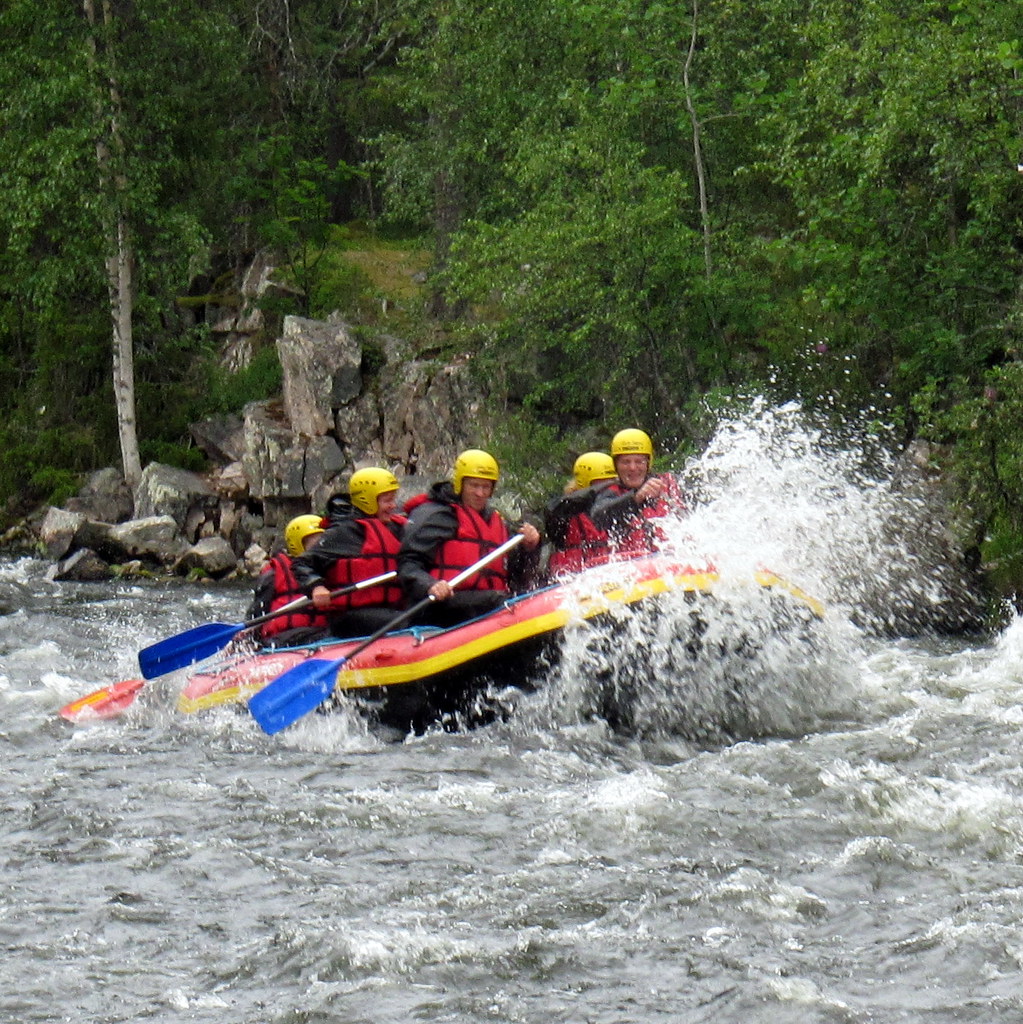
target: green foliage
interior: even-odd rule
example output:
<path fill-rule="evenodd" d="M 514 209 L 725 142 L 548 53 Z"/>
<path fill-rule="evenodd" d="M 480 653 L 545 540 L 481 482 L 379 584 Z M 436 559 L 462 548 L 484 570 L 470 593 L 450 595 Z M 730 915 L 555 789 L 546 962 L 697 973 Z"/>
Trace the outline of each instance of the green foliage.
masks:
<path fill-rule="evenodd" d="M 258 349 L 254 354 L 248 366 L 235 372 L 231 372 L 218 365 L 209 366 L 209 401 L 201 415 L 216 413 L 238 412 L 249 402 L 270 398 L 280 393 L 282 382 L 282 371 L 275 347 L 271 345 Z"/>
<path fill-rule="evenodd" d="M 311 315 L 316 291 L 322 289 L 324 273 L 321 264 L 329 234 L 329 196 L 354 174 L 353 169 L 341 162 L 332 166 L 322 156 L 304 157 L 296 148 L 296 140 L 289 136 L 273 136 L 252 156 L 264 168 L 262 176 L 235 179 L 240 191 L 239 199 L 265 212 L 255 225 L 261 243 L 278 256 L 286 280 L 298 290 L 299 312 L 307 316 Z"/>
<path fill-rule="evenodd" d="M 178 442 L 159 440 L 146 440 L 139 446 L 143 462 L 157 462 L 196 472 L 201 472 L 207 468 L 207 459 L 201 450 Z"/>
<path fill-rule="evenodd" d="M 270 324 L 290 312 L 323 317 L 336 309 L 366 327 L 364 372 L 373 377 L 383 364 L 375 331 L 409 334 L 420 349 L 472 354 L 485 387 L 508 412 L 493 447 L 532 504 L 559 490 L 578 450 L 606 445 L 607 424 L 640 423 L 681 456 L 709 430 L 709 406 L 739 392 L 798 398 L 832 415 L 855 410 L 941 443 L 985 557 L 1023 585 L 1016 558 L 1023 545 L 1023 383 L 1023 194 L 1016 166 L 1023 156 L 1023 57 L 1016 0 L 721 0 L 700 6 L 626 0 L 365 1 L 254 5 L 228 0 L 146 0 L 110 7 L 112 22 L 91 32 L 80 7 L 51 0 L 9 0 L 0 7 L 5 53 L 0 72 L 0 499 L 58 494 L 72 474 L 117 460 L 105 261 L 115 212 L 127 226 L 135 259 L 135 371 L 144 454 L 188 465 L 188 422 L 278 393 L 281 370 L 268 334 L 246 371 L 227 373 L 203 320 L 228 304 L 237 272 L 260 247 L 273 251 L 283 278 L 261 303 Z M 412 225 L 433 246 L 432 266 L 421 259 L 422 241 L 383 237 L 395 225 Z M 98 173 L 96 139 L 110 142 L 110 175 Z"/>
<path fill-rule="evenodd" d="M 973 541 L 1002 592 L 1023 593 L 1023 364 L 1014 362 L 989 370 L 979 390 L 963 379 L 944 389 L 933 381 L 918 393 L 913 403 L 921 435 L 944 446 L 946 469 L 955 483 L 963 505 L 963 516 L 974 527 Z"/>
<path fill-rule="evenodd" d="M 0 6 L 0 33 L 8 44 L 0 72 L 0 235 L 0 372 L 9 386 L 0 394 L 0 435 L 6 443 L 0 461 L 0 496 L 37 494 L 36 471 L 50 466 L 71 471 L 117 462 L 117 438 L 111 385 L 111 319 L 105 267 L 115 215 L 123 223 L 134 259 L 136 370 L 142 393 L 160 391 L 168 364 L 188 365 L 179 355 L 196 337 L 172 330 L 173 299 L 209 258 L 212 229 L 223 226 L 223 184 L 243 118 L 223 124 L 222 104 L 226 96 L 242 111 L 239 64 L 229 57 L 243 45 L 223 11 L 189 0 L 147 0 L 128 6 L 96 7 L 99 22 L 91 27 L 81 7 L 48 0 L 13 0 Z M 158 421 L 167 408 L 140 404 L 140 417 Z M 53 431 L 64 443 L 53 448 L 45 442 Z"/>
<path fill-rule="evenodd" d="M 77 492 L 80 486 L 80 479 L 79 475 L 68 470 L 49 466 L 36 470 L 31 476 L 28 482 L 29 489 L 34 493 L 45 495 L 44 500 L 47 504 L 55 506 L 62 506 L 66 500 Z"/>
<path fill-rule="evenodd" d="M 6 512 L 12 517 L 30 512 L 32 506 L 40 503 L 59 504 L 77 489 L 75 482 L 83 472 L 107 464 L 106 454 L 116 452 L 114 438 L 103 441 L 89 424 L 45 427 L 38 411 L 23 410 L 0 426 L 0 450 L 4 451 L 0 464 L 0 495 L 4 500 Z"/>
<path fill-rule="evenodd" d="M 342 250 L 336 244 L 325 249 L 319 263 L 319 277 L 311 287 L 309 299 L 310 316 L 324 318 L 337 311 L 349 316 L 357 310 L 371 288 L 369 280 L 361 270 L 346 259 Z"/>
<path fill-rule="evenodd" d="M 386 354 L 383 345 L 378 338 L 373 337 L 364 332 L 359 332 L 358 336 L 362 347 L 362 356 L 361 371 L 368 379 L 376 378 L 386 364 Z"/>
<path fill-rule="evenodd" d="M 562 491 L 565 481 L 570 475 L 575 458 L 584 448 L 574 448 L 572 439 L 559 437 L 553 428 L 536 423 L 533 416 L 518 414 L 510 410 L 502 416 L 500 429 L 481 442 L 494 455 L 502 469 L 502 474 L 498 497 L 502 492 L 517 495 L 522 501 L 522 508 L 505 510 L 513 514 L 520 513 L 525 509 L 541 509 L 550 497 Z"/>
<path fill-rule="evenodd" d="M 931 377 L 948 378 L 966 372 L 976 383 L 991 360 L 1019 340 L 1006 321 L 1022 266 L 1017 246 L 1021 222 L 1016 163 L 1023 83 L 988 55 L 997 50 L 1011 64 L 1018 51 L 1018 23 L 1008 4 L 958 5 L 950 16 L 944 5 L 872 2 L 852 6 L 835 2 L 821 5 L 807 35 L 814 52 L 788 90 L 776 97 L 769 121 L 781 146 L 769 155 L 776 179 L 790 189 L 799 208 L 800 230 L 787 240 L 785 260 L 806 304 L 818 318 L 814 333 L 827 334 L 835 351 L 852 356 L 865 370 L 864 390 L 882 383 L 902 404 Z"/>

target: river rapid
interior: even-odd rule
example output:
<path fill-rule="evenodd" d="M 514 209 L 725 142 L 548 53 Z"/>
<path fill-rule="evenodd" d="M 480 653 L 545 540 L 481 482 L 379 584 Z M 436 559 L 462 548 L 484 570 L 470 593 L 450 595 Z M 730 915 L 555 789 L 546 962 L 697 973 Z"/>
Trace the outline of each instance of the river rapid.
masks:
<path fill-rule="evenodd" d="M 585 628 L 570 632 L 564 660 L 504 723 L 393 742 L 350 713 L 311 716 L 268 738 L 249 715 L 229 707 L 190 717 L 173 710 L 182 673 L 149 682 L 122 718 L 74 727 L 57 715 L 60 706 L 103 685 L 137 675 L 137 650 L 203 621 L 240 622 L 249 592 L 239 585 L 50 583 L 44 563 L 28 558 L 0 561 L 0 1022 L 232 1022 L 231 1024 L 1017 1022 L 1023 1018 L 1023 621 L 1010 617 L 992 634 L 943 637 L 896 628 L 955 598 L 958 581 L 928 555 L 930 513 L 905 498 L 888 467 L 861 445 L 824 438 L 794 410 L 758 409 L 723 426 L 686 481 L 701 494 L 678 542 L 713 554 L 723 579 L 764 563 L 826 603 L 825 619 L 803 630 L 761 630 L 753 653 L 681 658 L 665 626 L 689 614 L 684 603 L 612 628 L 622 669 Z M 594 711 L 593 686 L 629 683 L 630 729 L 615 731 Z M 728 614 L 709 624 L 725 640 L 757 617 L 756 598 L 733 594 Z"/>

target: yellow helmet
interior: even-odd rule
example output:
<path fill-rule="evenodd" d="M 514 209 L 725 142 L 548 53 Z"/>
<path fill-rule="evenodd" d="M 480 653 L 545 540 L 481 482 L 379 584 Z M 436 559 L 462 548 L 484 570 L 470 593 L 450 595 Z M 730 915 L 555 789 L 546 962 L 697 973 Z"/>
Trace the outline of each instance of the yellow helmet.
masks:
<path fill-rule="evenodd" d="M 652 465 L 653 459 L 653 447 L 651 439 L 644 431 L 634 428 L 626 428 L 615 434 L 611 444 L 611 457 L 617 457 L 621 455 L 636 454 L 646 455 Z"/>
<path fill-rule="evenodd" d="M 386 469 L 372 467 L 356 471 L 351 477 L 349 484 L 349 495 L 353 505 L 368 515 L 375 515 L 378 510 L 378 498 L 380 494 L 398 490 L 399 484 L 395 476 Z"/>
<path fill-rule="evenodd" d="M 579 455 L 574 464 L 573 473 L 576 486 L 580 489 L 588 487 L 595 481 L 615 478 L 617 474 L 612 458 L 605 453 L 593 451 Z"/>
<path fill-rule="evenodd" d="M 288 554 L 294 557 L 301 555 L 305 549 L 304 544 L 305 537 L 315 534 L 322 534 L 324 530 L 321 524 L 321 517 L 314 514 L 305 514 L 292 519 L 287 525 L 284 532 L 285 543 Z"/>
<path fill-rule="evenodd" d="M 497 461 L 488 453 L 479 449 L 469 449 L 461 453 L 455 460 L 453 478 L 453 488 L 456 495 L 461 495 L 463 479 L 467 477 L 490 480 L 496 483 L 499 479 L 499 470 Z"/>

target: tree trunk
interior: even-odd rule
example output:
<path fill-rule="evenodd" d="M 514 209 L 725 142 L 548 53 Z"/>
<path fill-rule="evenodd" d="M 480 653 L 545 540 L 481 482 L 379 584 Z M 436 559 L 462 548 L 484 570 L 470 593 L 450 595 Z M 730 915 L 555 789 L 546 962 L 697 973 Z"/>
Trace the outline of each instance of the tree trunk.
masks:
<path fill-rule="evenodd" d="M 88 39 L 88 52 L 97 80 L 97 131 L 96 154 L 104 210 L 104 227 L 108 252 L 106 266 L 112 329 L 113 388 L 124 479 L 133 490 L 142 477 L 137 435 L 133 349 L 133 252 L 124 203 L 126 181 L 123 170 L 114 166 L 113 153 L 123 160 L 125 149 L 119 123 L 121 105 L 110 52 L 100 50 L 97 38 L 97 21 L 94 0 L 82 0 L 85 17 L 92 31 Z M 114 18 L 108 0 L 103 0 L 103 28 L 109 32 Z M 109 111 L 105 111 L 104 92 L 109 94 Z M 101 68 L 101 51 L 105 59 Z"/>
<path fill-rule="evenodd" d="M 694 162 L 697 179 L 705 264 L 705 276 L 710 279 L 712 272 L 711 230 L 705 168 L 702 147 L 702 126 L 693 101 L 690 77 L 690 73 L 698 39 L 698 1 L 692 0 L 692 27 L 690 41 L 683 67 L 683 81 L 686 106 L 691 125 Z"/>
<path fill-rule="evenodd" d="M 435 241 L 434 250 L 435 271 L 447 268 L 452 238 L 464 219 L 465 205 L 465 193 L 460 183 L 452 172 L 440 170 L 434 174 L 434 190 L 433 224 Z M 457 300 L 452 302 L 446 290 L 441 284 L 433 283 L 429 306 L 431 316 L 441 320 L 460 317 L 465 310 L 465 302 Z"/>
<path fill-rule="evenodd" d="M 119 211 L 116 226 L 116 250 L 107 260 L 108 285 L 110 294 L 113 350 L 113 385 L 123 472 L 126 483 L 134 490 L 142 476 L 137 434 L 133 348 L 133 281 L 132 272 L 133 254 L 124 217 Z"/>

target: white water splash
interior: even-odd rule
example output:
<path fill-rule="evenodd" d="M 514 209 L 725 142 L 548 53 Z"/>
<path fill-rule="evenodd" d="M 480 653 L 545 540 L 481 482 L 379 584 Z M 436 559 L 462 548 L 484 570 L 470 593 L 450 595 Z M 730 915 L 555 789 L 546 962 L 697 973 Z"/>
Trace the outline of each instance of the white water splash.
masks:
<path fill-rule="evenodd" d="M 683 485 L 698 498 L 696 507 L 683 526 L 695 544 L 729 566 L 761 561 L 843 612 L 866 631 L 883 635 L 908 635 L 923 631 L 952 631 L 977 626 L 983 614 L 974 579 L 964 565 L 951 530 L 948 511 L 938 484 L 909 456 L 899 454 L 865 431 L 840 437 L 816 426 L 796 404 L 773 408 L 758 399 L 741 415 L 721 423 L 703 454 L 689 464 L 682 475 Z"/>
<path fill-rule="evenodd" d="M 624 733 L 648 737 L 678 735 L 702 744 L 742 737 L 798 735 L 817 728 L 823 720 L 846 715 L 862 674 L 861 631 L 884 634 L 940 627 L 974 613 L 977 607 L 964 572 L 949 560 L 951 550 L 929 485 L 871 439 L 840 440 L 813 426 L 794 404 L 775 409 L 756 401 L 745 413 L 721 423 L 705 452 L 680 474 L 685 490 L 695 497 L 692 514 L 669 527 L 675 549 L 713 562 L 722 577 L 712 596 L 675 593 L 659 600 L 656 609 L 616 607 L 601 623 L 567 631 L 560 664 L 548 685 L 542 713 L 563 723 L 598 718 Z M 753 574 L 766 567 L 827 605 L 825 616 L 819 620 L 797 595 L 756 585 Z"/>

